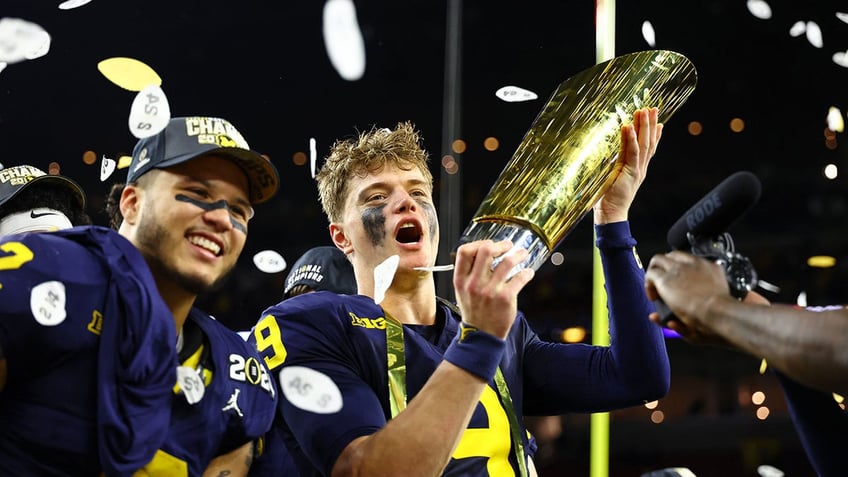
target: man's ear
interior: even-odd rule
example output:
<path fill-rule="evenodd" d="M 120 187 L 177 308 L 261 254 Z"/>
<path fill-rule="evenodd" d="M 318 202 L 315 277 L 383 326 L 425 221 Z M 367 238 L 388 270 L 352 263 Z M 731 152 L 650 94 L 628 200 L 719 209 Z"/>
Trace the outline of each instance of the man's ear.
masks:
<path fill-rule="evenodd" d="M 331 238 L 336 246 L 338 248 L 348 256 L 353 250 L 352 244 L 345 233 L 342 225 L 337 223 L 330 223 L 329 228 Z"/>
<path fill-rule="evenodd" d="M 141 196 L 144 192 L 137 185 L 127 184 L 124 188 L 121 195 L 119 204 L 121 213 L 123 217 L 123 223 L 133 225 L 136 223 L 139 213 L 141 202 Z"/>

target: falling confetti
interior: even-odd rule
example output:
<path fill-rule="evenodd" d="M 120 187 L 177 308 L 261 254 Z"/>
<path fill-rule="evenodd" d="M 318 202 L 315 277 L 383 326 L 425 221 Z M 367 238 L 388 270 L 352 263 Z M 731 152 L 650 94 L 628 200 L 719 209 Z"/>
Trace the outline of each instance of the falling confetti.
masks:
<path fill-rule="evenodd" d="M 123 169 L 129 167 L 131 163 L 132 157 L 127 155 L 120 156 L 117 162 L 117 169 Z"/>
<path fill-rule="evenodd" d="M 314 180 L 316 173 L 317 152 L 316 143 L 315 138 L 309 138 L 310 159 L 311 175 Z"/>
<path fill-rule="evenodd" d="M 37 40 L 35 40 L 33 44 L 38 44 L 41 45 L 25 55 L 27 60 L 33 60 L 45 56 L 49 51 L 51 44 L 51 37 L 45 30 L 37 34 Z"/>
<path fill-rule="evenodd" d="M 747 0 L 747 7 L 749 11 L 754 17 L 765 20 L 772 18 L 772 12 L 771 8 L 767 2 L 763 0 Z"/>
<path fill-rule="evenodd" d="M 46 54 L 50 44 L 50 36 L 40 25 L 16 18 L 1 18 L 0 23 L 0 62 L 10 64 L 30 59 L 34 59 Z"/>
<path fill-rule="evenodd" d="M 834 106 L 831 106 L 828 111 L 827 120 L 828 128 L 833 131 L 840 132 L 844 132 L 844 120 L 842 114 L 840 110 Z"/>
<path fill-rule="evenodd" d="M 128 90 L 137 92 L 152 84 L 154 85 L 161 86 L 162 81 L 159 75 L 150 67 L 141 61 L 130 58 L 122 57 L 115 57 L 100 61 L 97 66 L 99 71 L 108 79 L 120 87 Z"/>
<path fill-rule="evenodd" d="M 796 21 L 790 29 L 790 35 L 793 37 L 797 37 L 805 33 L 807 27 L 805 22 L 801 21 Z"/>
<path fill-rule="evenodd" d="M 806 27 L 806 37 L 810 44 L 817 48 L 823 48 L 823 42 L 822 33 L 820 28 L 816 22 L 808 21 Z"/>
<path fill-rule="evenodd" d="M 69 10 L 77 8 L 87 4 L 93 0 L 67 0 L 59 5 L 58 8 L 61 10 Z"/>
<path fill-rule="evenodd" d="M 506 102 L 518 102 L 534 100 L 538 98 L 537 94 L 531 91 L 515 86 L 504 86 L 496 91 L 496 96 Z"/>
<path fill-rule="evenodd" d="M 385 294 L 392 282 L 399 263 L 399 255 L 393 255 L 374 268 L 374 300 L 376 304 L 380 304 L 385 297 Z"/>
<path fill-rule="evenodd" d="M 833 54 L 832 58 L 833 62 L 840 66 L 848 68 L 848 51 L 842 52 L 841 51 Z"/>
<path fill-rule="evenodd" d="M 260 271 L 271 274 L 272 273 L 277 273 L 283 271 L 287 266 L 285 259 L 277 252 L 273 250 L 264 250 L 254 255 L 253 260 L 255 265 Z"/>
<path fill-rule="evenodd" d="M 766 464 L 757 466 L 757 472 L 760 477 L 782 477 L 785 475 L 784 472 L 777 468 L 770 465 L 764 465 Z"/>
<path fill-rule="evenodd" d="M 323 11 L 323 36 L 328 56 L 332 65 L 343 79 L 350 81 L 358 80 L 363 76 L 365 69 L 365 49 L 363 37 L 358 24 L 355 7 L 352 0 L 326 0 Z"/>
<path fill-rule="evenodd" d="M 848 13 L 839 12 L 835 12 L 837 13 L 835 14 L 838 19 L 846 23 L 848 23 Z"/>
<path fill-rule="evenodd" d="M 641 30 L 642 30 L 642 35 L 648 45 L 655 48 L 656 40 L 655 31 L 651 22 L 647 20 L 643 22 Z"/>
<path fill-rule="evenodd" d="M 101 162 L 100 181 L 103 182 L 109 178 L 113 173 L 116 169 L 117 162 L 113 160 L 104 155 Z"/>
<path fill-rule="evenodd" d="M 130 131 L 135 137 L 140 139 L 152 136 L 162 131 L 167 125 L 171 117 L 169 105 L 167 98 L 161 88 L 155 84 L 151 84 L 139 92 L 136 96 L 132 104 L 128 121 Z"/>

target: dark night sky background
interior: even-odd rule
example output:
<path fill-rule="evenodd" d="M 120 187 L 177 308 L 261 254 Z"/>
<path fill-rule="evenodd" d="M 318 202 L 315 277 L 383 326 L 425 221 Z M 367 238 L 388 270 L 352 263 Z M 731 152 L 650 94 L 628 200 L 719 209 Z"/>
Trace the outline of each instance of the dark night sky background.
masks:
<path fill-rule="evenodd" d="M 328 61 L 321 32 L 323 2 L 155 0 L 143 2 L 95 1 L 71 11 L 58 10 L 59 1 L 0 0 L 0 17 L 17 17 L 39 24 L 52 35 L 51 51 L 44 57 L 7 66 L 0 74 L 0 163 L 28 163 L 46 170 L 50 162 L 59 162 L 62 172 L 81 183 L 89 195 L 89 213 L 103 226 L 102 198 L 112 181 L 125 180 L 126 170 L 118 170 L 106 184 L 99 181 L 99 166 L 82 163 L 84 150 L 113 157 L 130 151 L 135 142 L 126 125 L 134 93 L 117 87 L 97 71 L 97 62 L 117 55 L 140 59 L 160 73 L 173 115 L 216 115 L 232 120 L 255 149 L 270 156 L 282 175 L 282 188 L 273 202 L 260 206 L 237 271 L 222 291 L 201 301 L 231 328 L 250 327 L 264 307 L 278 301 L 286 272 L 270 275 L 257 271 L 250 258 L 259 250 L 276 249 L 291 263 L 310 246 L 330 244 L 309 166 L 294 165 L 293 154 L 308 151 L 309 138 L 315 138 L 321 158 L 334 140 L 361 130 L 411 119 L 422 132 L 436 179 L 447 138 L 442 138 L 447 3 L 426 1 L 355 1 L 366 52 L 366 74 L 358 81 L 344 81 Z M 776 301 L 794 302 L 799 291 L 806 290 L 812 302 L 843 303 L 847 239 L 842 230 L 848 211 L 845 174 L 830 182 L 821 175 L 825 164 L 844 165 L 848 148 L 843 133 L 837 133 L 837 148 L 825 148 L 825 117 L 830 106 L 848 110 L 848 69 L 832 62 L 832 54 L 848 50 L 848 25 L 834 15 L 848 8 L 834 1 L 770 1 L 773 17 L 765 21 L 750 14 L 744 1 L 699 0 L 688 2 L 663 0 L 618 2 L 615 54 L 651 49 L 640 34 L 643 21 L 650 20 L 657 34 L 656 48 L 684 53 L 698 69 L 699 83 L 691 97 L 667 124 L 662 142 L 630 215 L 642 260 L 668 250 L 665 233 L 683 212 L 732 172 L 753 171 L 763 183 L 762 200 L 731 229 L 739 250 L 750 257 L 762 278 L 781 287 L 781 293 L 766 295 Z M 523 1 L 506 3 L 465 2 L 462 11 L 461 121 L 459 135 L 469 146 L 460 157 L 463 202 L 455 205 L 466 224 L 558 83 L 595 63 L 594 2 Z M 519 302 L 546 338 L 556 328 L 591 323 L 591 219 L 583 220 L 557 249 L 566 255 L 563 266 L 544 265 Z M 821 26 L 824 46 L 816 49 L 803 37 L 790 37 L 790 27 L 798 21 L 814 21 Z M 506 104 L 494 92 L 507 84 L 537 92 L 539 100 Z M 838 258 L 836 268 L 817 272 L 804 265 L 807 255 L 829 252 Z M 488 136 L 498 137 L 501 147 L 492 153 L 481 146 Z M 732 133 L 728 124 L 735 117 L 745 120 L 744 132 Z M 693 137 L 686 130 L 692 120 L 703 124 L 703 133 Z"/>

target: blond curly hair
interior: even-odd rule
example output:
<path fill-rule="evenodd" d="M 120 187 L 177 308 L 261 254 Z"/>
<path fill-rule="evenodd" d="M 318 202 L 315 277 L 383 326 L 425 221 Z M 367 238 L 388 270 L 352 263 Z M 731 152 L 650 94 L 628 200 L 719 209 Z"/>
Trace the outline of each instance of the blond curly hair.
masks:
<path fill-rule="evenodd" d="M 316 175 L 320 200 L 322 207 L 330 222 L 341 222 L 345 203 L 348 192 L 350 178 L 354 175 L 361 177 L 378 172 L 388 164 L 406 170 L 419 169 L 432 190 L 433 178 L 429 168 L 429 156 L 422 146 L 420 137 L 413 124 L 409 121 L 400 123 L 393 129 L 372 127 L 370 131 L 359 134 L 359 138 L 335 141 L 324 164 Z"/>

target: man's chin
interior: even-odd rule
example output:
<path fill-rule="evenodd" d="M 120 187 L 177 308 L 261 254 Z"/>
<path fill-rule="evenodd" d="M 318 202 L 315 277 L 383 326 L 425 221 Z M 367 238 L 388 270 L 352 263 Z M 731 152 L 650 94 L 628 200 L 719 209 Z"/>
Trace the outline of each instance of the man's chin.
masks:
<path fill-rule="evenodd" d="M 193 294 L 198 295 L 218 291 L 223 287 L 233 270 L 233 266 L 231 268 L 217 277 L 217 278 L 200 275 L 180 274 L 177 276 L 175 281 L 183 288 Z"/>

